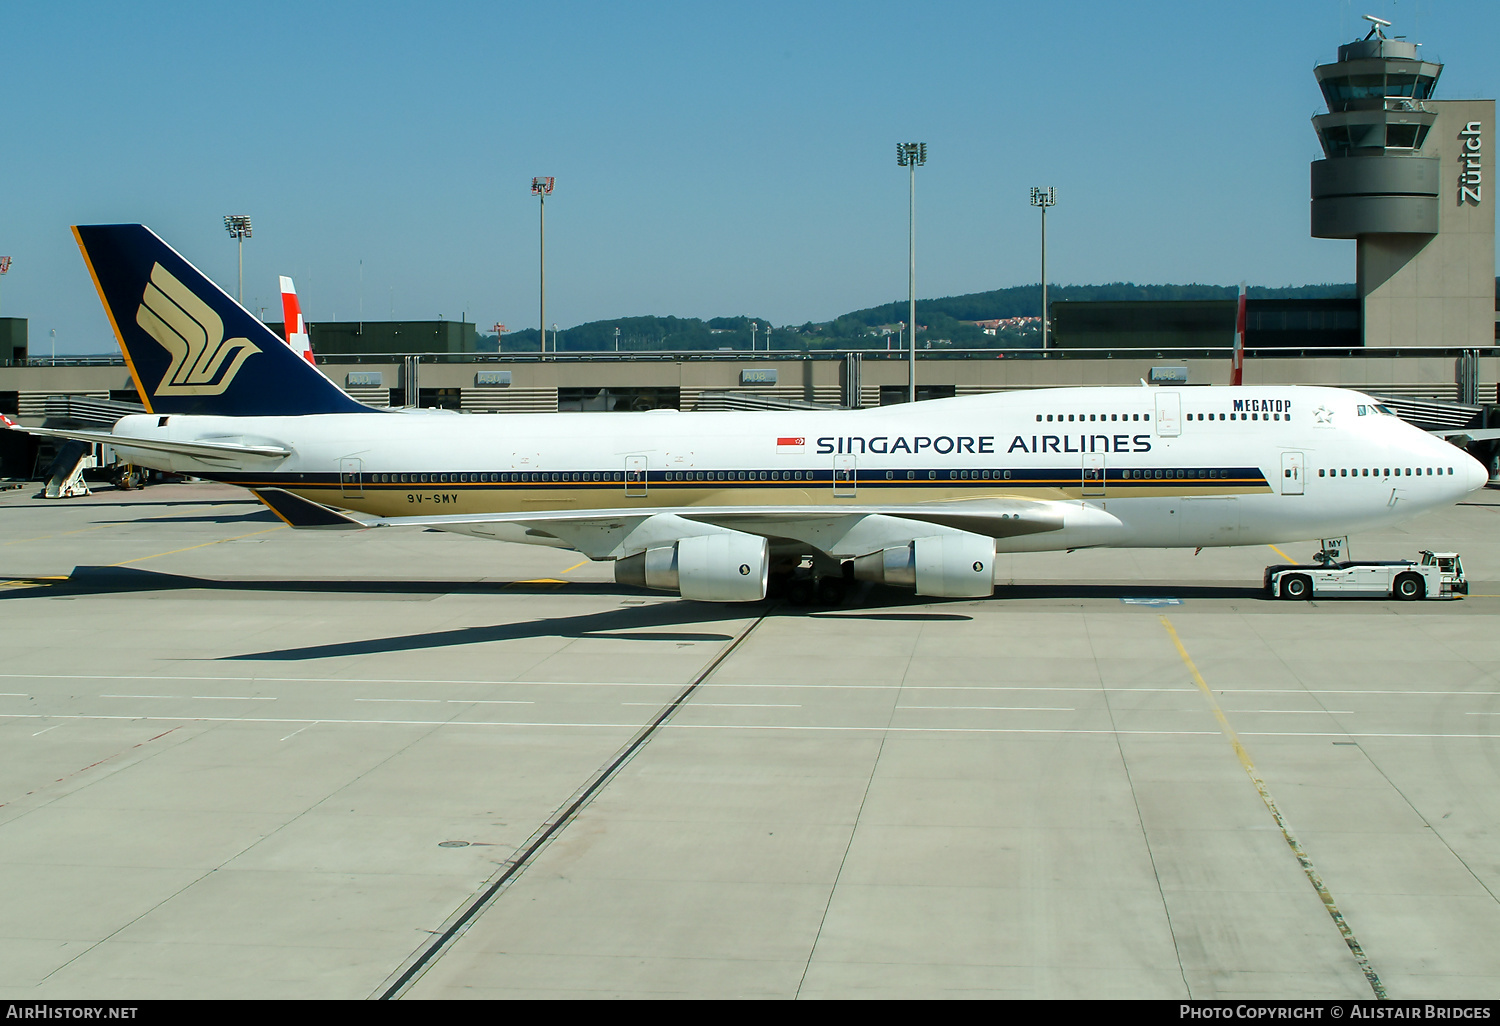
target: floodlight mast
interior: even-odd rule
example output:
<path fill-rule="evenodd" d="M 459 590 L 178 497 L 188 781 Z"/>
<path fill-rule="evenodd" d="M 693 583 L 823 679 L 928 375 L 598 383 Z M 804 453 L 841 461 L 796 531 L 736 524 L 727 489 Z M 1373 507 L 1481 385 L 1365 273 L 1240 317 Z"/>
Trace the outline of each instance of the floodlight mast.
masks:
<path fill-rule="evenodd" d="M 251 218 L 247 215 L 225 215 L 223 220 L 226 229 L 231 236 L 238 241 L 239 261 L 238 295 L 236 300 L 243 306 L 243 240 L 252 236 Z"/>
<path fill-rule="evenodd" d="M 1046 236 L 1045 221 L 1047 208 L 1055 204 L 1055 187 L 1044 188 L 1034 187 L 1031 193 L 1031 205 L 1041 208 L 1041 283 L 1042 327 L 1042 349 L 1046 350 L 1048 343 L 1048 318 L 1046 260 L 1045 250 Z"/>
<path fill-rule="evenodd" d="M 897 165 L 910 168 L 909 213 L 909 312 L 911 328 L 909 335 L 909 402 L 916 402 L 916 366 L 915 261 L 915 168 L 926 163 L 926 143 L 897 144 Z"/>
<path fill-rule="evenodd" d="M 545 355 L 546 347 L 545 266 L 545 197 L 553 191 L 555 181 L 554 177 L 534 177 L 532 181 L 531 192 L 539 198 L 540 222 L 540 313 L 539 318 L 540 352 Z"/>

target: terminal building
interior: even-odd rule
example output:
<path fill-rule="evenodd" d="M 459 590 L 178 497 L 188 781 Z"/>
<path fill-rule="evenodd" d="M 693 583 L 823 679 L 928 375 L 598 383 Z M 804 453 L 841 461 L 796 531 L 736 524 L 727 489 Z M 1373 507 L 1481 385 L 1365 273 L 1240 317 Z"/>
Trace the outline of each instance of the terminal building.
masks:
<path fill-rule="evenodd" d="M 1495 101 L 1436 99 L 1442 66 L 1420 59 L 1417 44 L 1386 36 L 1381 22 L 1364 38 L 1338 47 L 1337 60 L 1314 69 L 1327 111 L 1312 119 L 1325 156 L 1311 165 L 1311 236 L 1356 241 L 1353 296 L 1327 299 L 1253 299 L 1248 303 L 1245 384 L 1321 384 L 1349 387 L 1414 403 L 1447 404 L 1424 412 L 1433 426 L 1500 423 L 1500 350 L 1497 346 L 1494 195 L 1484 180 L 1493 142 Z M 481 351 L 471 322 L 364 322 L 312 324 L 311 341 L 322 371 L 358 400 L 374 406 L 443 407 L 470 413 L 820 405 L 856 408 L 906 400 L 908 364 L 903 352 L 676 352 L 501 354 Z M 922 350 L 917 366 L 918 400 L 1026 388 L 1137 383 L 1227 384 L 1236 304 L 1225 300 L 1202 302 L 1054 303 L 1049 311 L 1055 344 L 1050 350 Z M 51 361 L 28 345 L 26 320 L 0 317 L 0 411 L 30 424 L 71 419 L 99 423 L 141 399 L 119 356 Z M 0 453 L 0 477 L 12 476 L 34 456 Z"/>

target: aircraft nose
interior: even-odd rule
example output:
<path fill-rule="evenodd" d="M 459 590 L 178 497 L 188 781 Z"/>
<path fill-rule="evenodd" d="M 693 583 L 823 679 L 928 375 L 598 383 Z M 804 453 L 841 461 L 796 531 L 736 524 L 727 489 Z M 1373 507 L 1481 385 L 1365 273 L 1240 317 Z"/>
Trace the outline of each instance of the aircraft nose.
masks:
<path fill-rule="evenodd" d="M 1465 467 L 1467 488 L 1469 492 L 1477 491 L 1483 488 L 1488 484 L 1489 476 L 1487 469 L 1480 461 L 1466 454 L 1466 463 Z"/>

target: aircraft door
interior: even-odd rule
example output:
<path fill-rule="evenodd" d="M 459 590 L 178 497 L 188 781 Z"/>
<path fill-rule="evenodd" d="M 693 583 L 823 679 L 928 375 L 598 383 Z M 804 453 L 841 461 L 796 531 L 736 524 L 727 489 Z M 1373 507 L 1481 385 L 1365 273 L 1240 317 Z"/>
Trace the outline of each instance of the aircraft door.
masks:
<path fill-rule="evenodd" d="M 1104 498 L 1106 493 L 1106 458 L 1104 453 L 1085 453 L 1082 457 L 1082 498 Z"/>
<path fill-rule="evenodd" d="M 1157 392 L 1155 396 L 1156 402 L 1156 432 L 1159 437 L 1177 437 L 1180 433 L 1181 415 L 1180 394 L 1175 392 Z"/>
<path fill-rule="evenodd" d="M 1283 452 L 1282 457 L 1281 495 L 1299 495 L 1304 494 L 1304 454 L 1297 452 Z"/>
<path fill-rule="evenodd" d="M 340 460 L 340 477 L 342 489 L 342 497 L 347 498 L 363 498 L 362 481 L 362 460 L 355 458 L 345 458 Z"/>
<path fill-rule="evenodd" d="M 626 458 L 625 477 L 625 492 L 627 497 L 645 497 L 647 493 L 648 472 L 647 467 L 647 458 L 643 456 L 631 456 Z"/>
<path fill-rule="evenodd" d="M 846 498 L 852 498 L 856 496 L 857 481 L 857 466 L 855 457 L 851 455 L 838 455 L 836 459 L 833 475 L 833 493 L 835 497 Z"/>

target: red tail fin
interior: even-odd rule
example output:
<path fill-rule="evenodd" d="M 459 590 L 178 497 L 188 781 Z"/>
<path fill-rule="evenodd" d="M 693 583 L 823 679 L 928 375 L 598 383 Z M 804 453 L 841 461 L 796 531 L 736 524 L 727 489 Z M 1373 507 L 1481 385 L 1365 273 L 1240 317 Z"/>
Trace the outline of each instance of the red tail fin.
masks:
<path fill-rule="evenodd" d="M 280 282 L 284 319 L 284 329 L 287 345 L 311 364 L 315 363 L 310 344 L 310 337 L 300 311 L 300 306 L 292 279 L 286 276 L 280 276 Z"/>
<path fill-rule="evenodd" d="M 1244 341 L 1246 326 L 1246 308 L 1247 302 L 1246 285 L 1242 283 L 1238 294 L 1236 325 L 1230 384 L 1234 386 L 1242 386 Z"/>

